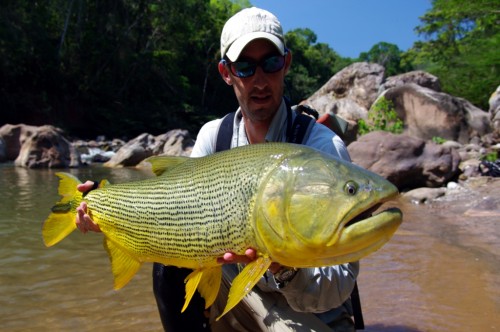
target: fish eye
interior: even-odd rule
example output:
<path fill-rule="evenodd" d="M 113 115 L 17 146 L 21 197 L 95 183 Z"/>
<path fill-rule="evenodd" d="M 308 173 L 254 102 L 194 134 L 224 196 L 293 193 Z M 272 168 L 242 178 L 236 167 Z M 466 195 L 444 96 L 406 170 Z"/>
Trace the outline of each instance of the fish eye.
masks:
<path fill-rule="evenodd" d="M 345 193 L 351 196 L 355 195 L 357 193 L 358 189 L 358 187 L 356 183 L 352 181 L 350 181 L 346 183 L 344 189 Z"/>

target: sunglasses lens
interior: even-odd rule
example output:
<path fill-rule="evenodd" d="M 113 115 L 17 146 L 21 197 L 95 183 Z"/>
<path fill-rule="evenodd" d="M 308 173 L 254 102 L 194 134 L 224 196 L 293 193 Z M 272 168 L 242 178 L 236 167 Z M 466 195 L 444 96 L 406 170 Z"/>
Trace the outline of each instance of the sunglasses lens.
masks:
<path fill-rule="evenodd" d="M 274 73 L 280 70 L 284 67 L 285 61 L 285 57 L 280 55 L 274 55 L 276 56 L 271 56 L 263 60 L 259 63 L 257 63 L 246 61 L 239 61 L 230 63 L 231 72 L 236 76 L 240 78 L 245 78 L 253 76 L 255 73 L 257 65 L 261 67 L 265 73 Z"/>
<path fill-rule="evenodd" d="M 241 78 L 245 78 L 254 75 L 256 69 L 256 65 L 257 64 L 244 61 L 240 61 L 238 62 L 234 62 L 231 64 L 231 68 L 234 75 Z"/>
<path fill-rule="evenodd" d="M 273 73 L 278 71 L 282 69 L 284 65 L 286 59 L 282 56 L 272 56 L 263 61 L 262 66 L 263 71 L 267 73 Z"/>

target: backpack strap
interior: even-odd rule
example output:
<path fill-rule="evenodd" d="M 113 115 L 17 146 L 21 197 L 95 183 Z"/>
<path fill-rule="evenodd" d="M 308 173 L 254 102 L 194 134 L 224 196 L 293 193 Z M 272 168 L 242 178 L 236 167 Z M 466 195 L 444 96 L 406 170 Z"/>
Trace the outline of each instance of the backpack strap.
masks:
<path fill-rule="evenodd" d="M 319 116 L 319 114 L 316 110 L 312 108 L 308 105 L 304 104 L 299 104 L 291 107 L 292 110 L 299 114 L 305 113 L 310 116 L 314 117 L 315 120 L 318 120 Z"/>
<path fill-rule="evenodd" d="M 236 113 L 237 112 L 233 112 L 228 114 L 223 118 L 219 127 L 216 142 L 215 152 L 219 152 L 229 150 L 231 146 L 232 134 L 233 134 L 234 120 Z"/>
<path fill-rule="evenodd" d="M 306 141 L 310 134 L 312 128 L 319 114 L 313 109 L 307 106 L 299 105 L 291 106 L 290 101 L 285 97 L 285 102 L 287 109 L 287 126 L 286 141 L 290 143 L 301 144 Z M 292 123 L 292 112 L 295 112 L 295 118 Z M 309 115 L 301 114 L 305 113 Z M 311 117 L 312 115 L 314 119 Z"/>
<path fill-rule="evenodd" d="M 364 321 L 361 307 L 361 303 L 359 293 L 358 286 L 356 281 L 354 285 L 354 287 L 351 294 L 351 302 L 353 313 L 355 328 L 357 330 L 364 330 L 365 326 L 364 325 Z"/>
<path fill-rule="evenodd" d="M 315 122 L 313 118 L 309 116 L 302 114 L 297 113 L 292 124 L 290 120 L 292 111 L 293 110 L 289 109 L 289 121 L 288 119 L 289 126 L 287 132 L 287 139 L 286 141 L 290 143 L 301 144 L 306 141 L 310 134 L 312 128 Z"/>
<path fill-rule="evenodd" d="M 307 139 L 315 122 L 313 118 L 297 112 L 295 119 L 291 122 L 292 116 L 292 112 L 291 108 L 288 108 L 288 120 L 286 141 L 290 143 L 301 144 Z M 224 116 L 219 126 L 216 141 L 215 152 L 219 152 L 229 150 L 231 145 L 231 139 L 233 132 L 234 120 L 236 113 L 235 111 Z"/>

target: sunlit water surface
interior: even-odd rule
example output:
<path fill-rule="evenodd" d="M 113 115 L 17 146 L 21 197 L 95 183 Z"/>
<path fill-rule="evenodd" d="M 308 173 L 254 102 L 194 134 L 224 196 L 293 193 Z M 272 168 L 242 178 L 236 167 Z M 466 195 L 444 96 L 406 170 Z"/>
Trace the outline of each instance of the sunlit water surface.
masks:
<path fill-rule="evenodd" d="M 51 207 L 58 199 L 57 188 L 58 181 L 52 170 L 29 170 L 0 163 L 0 280 L 0 331 L 162 331 L 151 287 L 151 264 L 144 265 L 132 281 L 119 291 L 114 291 L 108 256 L 102 246 L 102 235 L 74 233 L 53 248 L 45 248 L 41 236 L 41 226 Z M 359 284 L 365 322 L 367 331 L 500 331 L 500 217 L 493 215 L 467 217 L 464 213 L 467 209 L 466 204 L 445 203 L 428 206 L 420 206 L 399 202 L 404 212 L 404 223 L 390 242 L 378 252 L 363 260 Z M 153 176 L 148 172 L 131 169 L 109 169 L 96 166 L 88 168 L 68 171 L 82 179 L 108 179 L 113 183 L 125 182 Z"/>

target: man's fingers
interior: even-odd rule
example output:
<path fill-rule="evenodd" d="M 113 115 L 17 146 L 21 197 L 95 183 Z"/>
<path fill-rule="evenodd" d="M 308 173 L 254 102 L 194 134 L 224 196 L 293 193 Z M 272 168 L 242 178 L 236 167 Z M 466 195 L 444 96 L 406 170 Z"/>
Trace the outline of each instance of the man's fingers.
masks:
<path fill-rule="evenodd" d="M 249 248 L 245 251 L 245 256 L 251 261 L 256 259 L 257 257 L 255 249 Z"/>
<path fill-rule="evenodd" d="M 85 222 L 84 218 L 85 212 L 86 209 L 83 209 L 82 206 L 78 206 L 76 210 L 77 210 L 76 220 L 75 221 L 76 225 L 80 232 L 84 233 L 84 235 L 87 231 L 86 227 L 85 226 Z"/>
<path fill-rule="evenodd" d="M 93 222 L 89 215 L 86 214 L 82 217 L 84 217 L 85 223 L 87 230 L 95 232 L 99 232 L 101 231 L 98 225 Z"/>
<path fill-rule="evenodd" d="M 235 254 L 230 252 L 226 252 L 222 257 L 218 257 L 217 260 L 218 263 L 222 264 L 237 263 L 234 259 L 238 256 Z"/>
<path fill-rule="evenodd" d="M 94 182 L 89 180 L 84 183 L 80 184 L 77 185 L 77 190 L 81 192 L 85 192 L 91 190 L 93 188 L 94 184 Z"/>
<path fill-rule="evenodd" d="M 81 232 L 85 234 L 89 231 L 97 232 L 101 232 L 100 227 L 96 224 L 95 224 L 87 213 L 87 204 L 83 201 L 78 208 L 77 206 L 77 213 L 75 222 L 77 227 Z"/>
<path fill-rule="evenodd" d="M 237 256 L 236 254 L 232 253 L 225 253 L 223 256 L 224 261 L 229 262 L 235 261 L 234 260 Z"/>
<path fill-rule="evenodd" d="M 228 252 L 226 253 L 221 257 L 217 258 L 217 262 L 221 264 L 240 263 L 245 263 L 243 264 L 249 263 L 254 260 L 255 260 L 257 256 L 256 253 L 255 249 L 250 248 L 246 250 L 244 255 L 238 255 L 232 252 Z"/>
<path fill-rule="evenodd" d="M 273 262 L 269 268 L 269 271 L 274 274 L 278 272 L 281 268 L 283 266 L 278 263 L 274 262 Z"/>

